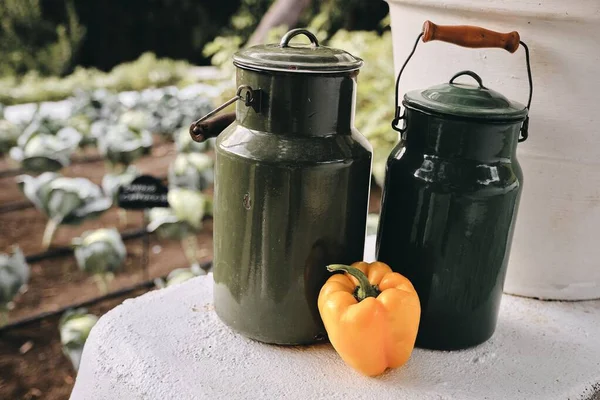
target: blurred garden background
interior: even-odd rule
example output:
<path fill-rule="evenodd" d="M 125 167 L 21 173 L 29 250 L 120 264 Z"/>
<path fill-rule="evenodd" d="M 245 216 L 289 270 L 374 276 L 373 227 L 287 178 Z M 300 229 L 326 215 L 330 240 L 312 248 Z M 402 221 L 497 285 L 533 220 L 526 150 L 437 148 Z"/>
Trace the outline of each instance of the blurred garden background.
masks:
<path fill-rule="evenodd" d="M 72 388 L 83 344 L 96 319 L 126 299 L 210 272 L 212 253 L 212 226 L 213 142 L 193 143 L 187 131 L 191 122 L 232 96 L 235 91 L 233 53 L 243 46 L 276 42 L 291 27 L 308 27 L 324 45 L 341 48 L 367 61 L 359 76 L 355 125 L 374 145 L 374 183 L 381 187 L 386 159 L 398 136 L 389 126 L 394 114 L 394 72 L 387 3 L 381 0 L 131 0 L 1 0 L 0 5 L 0 399 L 67 399 Z M 137 211 L 119 209 L 116 202 L 117 189 L 141 175 L 153 175 L 169 187 L 168 207 Z M 378 188 L 374 188 L 371 212 L 378 212 Z"/>

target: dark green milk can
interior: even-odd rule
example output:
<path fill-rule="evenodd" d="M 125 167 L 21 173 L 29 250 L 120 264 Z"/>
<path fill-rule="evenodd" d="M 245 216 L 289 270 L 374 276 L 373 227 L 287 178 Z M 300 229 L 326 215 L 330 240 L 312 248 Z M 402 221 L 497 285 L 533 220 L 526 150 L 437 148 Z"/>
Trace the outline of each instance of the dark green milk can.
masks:
<path fill-rule="evenodd" d="M 298 29 L 287 33 L 279 44 L 255 46 L 240 51 L 232 57 L 237 70 L 238 93 L 226 105 L 236 102 L 236 111 L 205 121 L 207 116 L 195 122 L 190 129 L 193 138 L 200 141 L 227 127 L 217 136 L 216 147 L 214 207 L 214 303 L 217 314 L 230 327 L 250 338 L 277 344 L 306 344 L 325 338 L 325 332 L 317 307 L 318 292 L 328 277 L 326 265 L 333 263 L 351 263 L 363 258 L 371 169 L 372 147 L 353 125 L 358 70 L 364 64 L 361 60 L 341 50 L 320 46 L 315 36 L 306 30 Z M 290 44 L 290 39 L 299 34 L 308 36 L 311 45 Z"/>
<path fill-rule="evenodd" d="M 411 280 L 420 297 L 422 312 L 417 342 L 418 347 L 452 350 L 473 346 L 490 339 L 495 329 L 523 180 L 522 170 L 516 157 L 517 143 L 526 139 L 528 106 L 509 100 L 499 93 L 486 87 L 478 75 L 470 71 L 458 72 L 448 83 L 406 93 L 403 101 L 404 113 L 399 107 L 393 125 L 403 136 L 388 158 L 376 250 L 377 258 Z M 469 37 L 457 35 L 459 41 L 447 36 L 442 40 L 470 47 Z M 456 29 L 482 30 L 474 27 L 437 27 L 440 34 Z M 425 29 L 415 44 L 415 49 L 422 36 L 425 41 L 432 40 Z M 465 84 L 466 77 L 472 77 L 477 84 Z M 488 31 L 486 38 L 491 39 L 496 33 Z M 531 74 L 528 62 L 527 69 L 531 85 Z M 529 61 L 528 48 L 522 43 Z M 398 77 L 414 52 L 414 48 Z"/>

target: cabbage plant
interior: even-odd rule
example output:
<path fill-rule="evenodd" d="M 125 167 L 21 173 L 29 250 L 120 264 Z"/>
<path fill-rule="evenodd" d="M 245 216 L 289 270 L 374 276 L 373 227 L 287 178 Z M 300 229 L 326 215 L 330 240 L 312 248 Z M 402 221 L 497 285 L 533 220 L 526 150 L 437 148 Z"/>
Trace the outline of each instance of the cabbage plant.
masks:
<path fill-rule="evenodd" d="M 83 148 L 89 146 L 95 146 L 97 138 L 92 134 L 91 127 L 91 121 L 86 115 L 82 114 L 78 114 L 69 118 L 67 122 L 67 127 L 62 129 L 73 129 L 78 132 L 81 136 L 81 140 L 79 142 L 79 146 Z"/>
<path fill-rule="evenodd" d="M 197 265 L 198 261 L 196 255 L 197 250 L 196 233 L 202 229 L 203 222 L 203 218 L 208 215 L 212 215 L 212 202 L 211 198 L 200 192 L 187 189 L 178 188 L 174 188 L 169 191 L 168 196 L 169 208 L 153 208 L 148 212 L 149 223 L 146 229 L 150 232 L 155 232 L 162 238 L 174 240 L 180 240 L 186 256 L 191 265 Z"/>
<path fill-rule="evenodd" d="M 131 165 L 123 171 L 119 173 L 114 174 L 110 173 L 104 175 L 101 185 L 104 192 L 107 196 L 111 197 L 116 204 L 117 199 L 118 189 L 122 186 L 131 183 L 134 179 L 140 175 L 140 173 L 135 166 Z"/>
<path fill-rule="evenodd" d="M 179 220 L 172 208 L 153 208 L 148 211 L 148 219 L 147 232 L 156 233 L 161 239 L 180 240 L 190 234 L 191 229 L 188 224 Z"/>
<path fill-rule="evenodd" d="M 145 103 L 144 106 L 152 115 L 152 128 L 153 132 L 165 135 L 172 135 L 182 124 L 184 117 L 182 113 L 180 101 L 177 96 L 179 90 L 175 87 L 167 87 L 163 88 L 142 92 L 142 101 Z"/>
<path fill-rule="evenodd" d="M 107 294 L 110 282 L 114 276 L 114 272 L 121 268 L 125 260 L 127 253 L 125 245 L 118 231 L 113 228 L 109 229 L 100 229 L 84 232 L 81 237 L 75 238 L 72 241 L 75 257 L 79 268 L 89 274 L 93 275 L 96 282 L 101 293 Z"/>
<path fill-rule="evenodd" d="M 207 189 L 214 181 L 214 160 L 208 155 L 201 153 L 183 153 L 176 156 L 175 160 L 169 165 L 168 180 L 170 187 L 177 187 L 200 191 Z"/>
<path fill-rule="evenodd" d="M 174 132 L 173 137 L 175 144 L 176 149 L 178 153 L 187 153 L 194 152 L 199 153 L 207 151 L 214 143 L 217 138 L 211 138 L 202 142 L 197 142 L 193 140 L 189 132 L 189 126 L 186 126 Z"/>
<path fill-rule="evenodd" d="M 19 247 L 15 245 L 12 255 L 4 254 L 0 254 L 0 326 L 4 325 L 8 320 L 8 314 L 9 306 L 14 298 L 24 287 L 28 281 L 30 276 L 30 267 L 26 262 L 25 257 Z"/>
<path fill-rule="evenodd" d="M 195 277 L 207 274 L 207 272 L 201 268 L 198 264 L 194 264 L 189 268 L 177 268 L 172 271 L 167 275 L 166 280 L 160 279 L 155 280 L 155 285 L 160 288 L 170 287 L 184 282 Z"/>
<path fill-rule="evenodd" d="M 140 101 L 137 106 L 142 107 L 150 112 L 151 118 L 152 131 L 170 137 L 182 127 L 189 127 L 190 122 L 207 113 L 213 108 L 209 100 L 206 92 L 211 89 L 201 85 L 194 87 L 192 85 L 180 90 L 174 86 L 167 87 L 156 89 L 149 89 L 141 92 Z"/>
<path fill-rule="evenodd" d="M 114 204 L 117 204 L 118 189 L 122 186 L 131 183 L 136 177 L 140 175 L 139 171 L 132 165 L 130 165 L 123 171 L 119 173 L 109 173 L 104 175 L 101 185 L 105 194 L 111 198 Z M 127 210 L 119 208 L 118 211 L 118 215 L 120 224 L 125 225 L 127 224 Z"/>
<path fill-rule="evenodd" d="M 208 215 L 212 215 L 212 201 L 210 197 L 200 192 L 187 189 L 178 188 L 174 188 L 169 191 L 168 196 L 169 208 L 154 208 L 149 211 L 149 219 L 148 230 L 151 232 L 156 232 L 160 237 L 170 239 L 181 239 L 189 235 L 197 232 L 201 230 L 203 218 Z"/>
<path fill-rule="evenodd" d="M 77 130 L 72 128 L 66 129 L 61 129 L 62 127 L 58 122 L 49 120 L 36 120 L 29 125 L 18 138 L 16 146 L 10 149 L 10 155 L 12 159 L 20 163 L 22 169 L 29 171 L 36 172 L 57 171 L 68 165 L 69 165 L 71 156 L 78 146 L 82 136 Z"/>
<path fill-rule="evenodd" d="M 114 171 L 125 168 L 134 161 L 146 154 L 149 154 L 153 143 L 153 138 L 149 131 L 145 130 L 134 130 L 125 125 L 119 124 L 107 128 L 105 134 L 98 139 L 98 147 L 100 152 L 109 163 L 109 169 Z"/>
<path fill-rule="evenodd" d="M 43 235 L 42 246 L 48 248 L 58 227 L 62 224 L 76 225 L 87 219 L 97 217 L 112 206 L 112 200 L 102 192 L 99 186 L 84 178 L 68 178 L 55 173 L 48 172 L 35 177 L 23 175 L 17 177 L 17 181 L 24 194 L 35 206 L 39 210 L 45 214 L 49 219 Z"/>
<path fill-rule="evenodd" d="M 71 98 L 71 102 L 72 106 L 71 115 L 76 116 L 80 115 L 85 117 L 91 122 L 102 120 L 113 120 L 121 107 L 118 100 L 118 97 L 105 89 L 97 89 L 95 90 L 84 91 L 80 90 L 75 92 L 75 96 Z"/>
<path fill-rule="evenodd" d="M 98 317 L 92 314 L 87 313 L 87 309 L 78 309 L 68 311 L 62 316 L 59 322 L 59 331 L 63 353 L 68 357 L 76 371 L 78 370 L 80 363 L 84 345 L 93 327 L 98 322 Z"/>
<path fill-rule="evenodd" d="M 113 124 L 108 120 L 99 120 L 91 123 L 89 130 L 89 140 L 95 142 L 93 143 L 97 146 L 102 136 L 106 135 L 109 129 Z"/>
<path fill-rule="evenodd" d="M 136 132 L 148 131 L 150 124 L 150 119 L 146 112 L 138 109 L 139 110 L 128 110 L 122 113 L 119 118 L 118 124 L 123 125 Z"/>
<path fill-rule="evenodd" d="M 12 147 L 16 146 L 21 130 L 19 126 L 5 119 L 0 119 L 0 155 L 8 152 Z"/>

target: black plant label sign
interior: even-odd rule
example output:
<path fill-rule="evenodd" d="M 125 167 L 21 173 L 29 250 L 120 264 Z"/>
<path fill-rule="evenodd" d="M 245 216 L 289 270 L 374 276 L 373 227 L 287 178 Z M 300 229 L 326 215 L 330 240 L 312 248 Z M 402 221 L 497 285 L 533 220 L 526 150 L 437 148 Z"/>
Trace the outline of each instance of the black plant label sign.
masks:
<path fill-rule="evenodd" d="M 136 178 L 129 184 L 120 186 L 117 195 L 117 200 L 119 207 L 126 209 L 145 209 L 157 207 L 169 207 L 167 198 L 168 192 L 168 187 L 162 183 L 161 179 L 148 175 L 143 175 Z"/>

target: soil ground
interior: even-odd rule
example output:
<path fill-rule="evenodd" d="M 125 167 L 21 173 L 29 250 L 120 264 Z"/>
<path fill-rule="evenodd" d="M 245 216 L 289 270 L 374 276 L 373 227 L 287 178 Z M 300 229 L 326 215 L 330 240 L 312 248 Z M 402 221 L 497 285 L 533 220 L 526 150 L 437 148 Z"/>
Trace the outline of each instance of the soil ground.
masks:
<path fill-rule="evenodd" d="M 58 328 L 59 316 L 45 318 L 18 328 L 0 332 L 0 400 L 25 399 L 41 399 L 58 400 L 67 399 L 74 383 L 75 373 L 69 361 L 62 353 Z M 68 255 L 31 263 L 31 277 L 25 292 L 17 296 L 9 316 L 9 323 L 91 299 L 101 294 L 91 277 L 79 270 L 72 255 Z M 128 287 L 145 280 L 164 276 L 174 269 L 188 266 L 179 242 L 167 241 L 151 236 L 147 277 L 140 265 L 143 248 L 142 238 L 125 241 L 128 253 L 123 270 L 117 273 L 110 287 L 111 291 Z M 34 208 L 30 207 L 0 214 L 0 252 L 9 253 L 13 244 L 18 244 L 26 255 L 42 253 L 41 242 L 46 218 Z M 117 209 L 111 209 L 98 219 L 87 221 L 79 226 L 66 226 L 60 227 L 53 241 L 53 247 L 69 246 L 70 240 L 87 230 L 103 227 L 117 227 L 120 232 L 142 228 L 142 212 L 129 211 L 126 226 L 119 223 Z M 174 145 L 164 142 L 155 146 L 151 155 L 136 162 L 136 166 L 144 173 L 162 177 L 166 175 L 168 165 L 175 155 Z M 100 185 L 105 170 L 103 161 L 73 164 L 62 171 L 63 175 L 85 177 Z M 25 198 L 18 189 L 13 177 L 0 177 L 0 206 L 26 202 Z M 212 260 L 212 221 L 208 220 L 198 235 L 198 257 L 201 262 Z M 89 311 L 99 316 L 121 303 L 124 299 L 141 295 L 148 290 L 139 290 L 118 298 L 101 302 L 88 307 Z M 370 212 L 379 211 L 380 190 L 374 186 L 371 197 Z M 6 159 L 0 159 L 0 172 L 12 168 Z"/>

